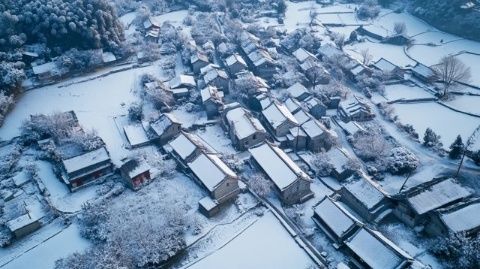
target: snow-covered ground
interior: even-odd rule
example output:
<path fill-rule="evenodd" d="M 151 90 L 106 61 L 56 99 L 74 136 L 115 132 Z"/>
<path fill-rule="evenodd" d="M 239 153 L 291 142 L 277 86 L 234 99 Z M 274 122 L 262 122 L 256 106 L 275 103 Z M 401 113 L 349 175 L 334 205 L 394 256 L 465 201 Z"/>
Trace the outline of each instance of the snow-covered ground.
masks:
<path fill-rule="evenodd" d="M 315 264 L 303 250 L 301 250 L 295 241 L 271 212 L 267 212 L 264 216 L 254 223 L 247 229 L 234 238 L 217 251 L 184 268 L 195 269 L 225 268 L 238 269 L 250 268 L 267 269 L 289 269 L 293 268 L 306 269 Z"/>
<path fill-rule="evenodd" d="M 196 134 L 201 138 L 211 147 L 216 151 L 225 154 L 233 154 L 237 153 L 233 147 L 231 141 L 225 132 L 218 123 L 214 125 L 209 125 L 204 128 L 197 131 Z"/>
<path fill-rule="evenodd" d="M 455 95 L 451 97 L 453 98 L 453 99 L 446 102 L 445 103 L 450 106 L 461 111 L 466 111 L 464 112 L 472 113 L 478 115 L 480 115 L 480 96 L 460 95 L 462 96 Z"/>
<path fill-rule="evenodd" d="M 385 97 L 390 101 L 398 100 L 400 99 L 404 99 L 408 100 L 409 99 L 432 98 L 434 97 L 432 94 L 421 88 L 417 86 L 411 86 L 403 84 L 392 84 L 394 85 L 389 85 L 385 86 Z"/>
<path fill-rule="evenodd" d="M 402 46 L 393 45 L 374 42 L 368 41 L 364 41 L 366 42 L 356 43 L 352 45 L 348 45 L 344 47 L 344 51 L 352 57 L 361 61 L 363 60 L 360 53 L 364 50 L 368 50 L 369 53 L 372 57 L 372 62 L 377 62 L 381 57 L 393 63 L 398 66 L 402 67 L 413 66 L 415 65 L 415 61 L 411 59 L 406 55 Z"/>
<path fill-rule="evenodd" d="M 98 186 L 96 185 L 86 188 L 81 189 L 73 193 L 71 193 L 66 185 L 57 178 L 52 169 L 52 165 L 48 162 L 44 161 L 37 161 L 36 164 L 38 168 L 38 174 L 41 180 L 50 194 L 49 199 L 52 204 L 56 209 L 66 213 L 71 213 L 79 211 L 82 209 L 82 205 L 86 202 L 97 197 L 96 193 Z"/>
<path fill-rule="evenodd" d="M 188 14 L 188 10 L 180 10 L 178 11 L 170 12 L 162 15 L 154 16 L 154 19 L 161 24 L 165 23 L 163 22 L 168 22 L 172 24 L 172 25 L 176 27 L 178 26 L 182 26 L 183 22 L 183 21 Z"/>
<path fill-rule="evenodd" d="M 86 130 L 95 129 L 100 137 L 104 140 L 114 162 L 118 164 L 122 158 L 126 156 L 128 152 L 112 117 L 127 114 L 128 104 L 139 100 L 134 91 L 135 85 L 139 76 L 144 73 L 151 73 L 158 76 L 159 68 L 155 65 L 147 67 L 132 69 L 92 80 L 59 88 L 59 85 L 67 85 L 71 82 L 81 80 L 77 78 L 57 84 L 29 91 L 22 96 L 15 107 L 7 116 L 3 126 L 0 129 L 0 137 L 4 139 L 10 139 L 20 134 L 20 128 L 23 121 L 27 119 L 30 115 L 41 113 L 47 114 L 55 112 L 74 110 L 81 124 Z"/>
<path fill-rule="evenodd" d="M 480 118 L 456 112 L 432 101 L 425 103 L 401 104 L 394 104 L 395 113 L 399 116 L 400 121 L 405 124 L 411 124 L 420 136 L 422 136 L 427 128 L 431 128 L 435 132 L 441 136 L 441 140 L 445 148 L 448 148 L 455 139 L 457 135 L 461 135 L 464 140 L 470 136 L 474 130 L 480 123 Z"/>
<path fill-rule="evenodd" d="M 66 228 L 58 221 L 56 221 L 39 230 L 39 232 L 27 238 L 19 244 L 16 244 L 10 248 L 4 249 L 0 248 L 0 268 L 5 269 L 52 269 L 56 260 L 67 256 L 75 252 L 80 252 L 88 248 L 92 244 L 80 236 L 78 225 L 72 224 Z"/>

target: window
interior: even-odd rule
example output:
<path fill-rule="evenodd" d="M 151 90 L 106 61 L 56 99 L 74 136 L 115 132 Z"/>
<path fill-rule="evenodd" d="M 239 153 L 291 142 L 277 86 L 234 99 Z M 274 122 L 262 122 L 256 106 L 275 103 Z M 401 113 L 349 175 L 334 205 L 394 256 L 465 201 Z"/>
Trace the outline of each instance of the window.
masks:
<path fill-rule="evenodd" d="M 257 137 L 255 133 L 252 137 L 252 139 L 256 139 Z"/>

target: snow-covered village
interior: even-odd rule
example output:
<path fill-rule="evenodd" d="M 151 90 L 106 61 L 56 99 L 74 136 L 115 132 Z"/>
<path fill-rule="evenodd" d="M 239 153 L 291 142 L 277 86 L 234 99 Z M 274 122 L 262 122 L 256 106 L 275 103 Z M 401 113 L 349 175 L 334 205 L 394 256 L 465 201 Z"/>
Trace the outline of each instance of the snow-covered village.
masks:
<path fill-rule="evenodd" d="M 134 0 L 3 0 L 0 4 L 0 269 L 110 269 L 115 268 L 230 269 L 395 269 L 480 268 L 480 1 L 474 0 Z"/>

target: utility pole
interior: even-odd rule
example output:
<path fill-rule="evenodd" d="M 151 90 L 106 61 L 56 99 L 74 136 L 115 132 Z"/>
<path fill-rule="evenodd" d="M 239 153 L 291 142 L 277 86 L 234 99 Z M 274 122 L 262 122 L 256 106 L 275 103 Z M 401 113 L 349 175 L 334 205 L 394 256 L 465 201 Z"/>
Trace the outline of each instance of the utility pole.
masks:
<path fill-rule="evenodd" d="M 455 176 L 455 178 L 458 178 L 459 173 L 463 164 L 466 154 L 470 146 L 472 146 L 475 142 L 475 140 L 477 136 L 480 132 L 480 124 L 473 132 L 468 139 L 463 149 L 462 156 L 457 170 Z"/>

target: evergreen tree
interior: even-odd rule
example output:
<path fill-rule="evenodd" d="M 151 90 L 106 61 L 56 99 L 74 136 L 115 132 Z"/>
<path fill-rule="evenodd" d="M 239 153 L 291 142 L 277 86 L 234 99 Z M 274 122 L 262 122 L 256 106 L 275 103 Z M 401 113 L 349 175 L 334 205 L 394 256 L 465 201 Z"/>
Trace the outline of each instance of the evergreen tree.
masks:
<path fill-rule="evenodd" d="M 452 159 L 458 159 L 461 155 L 463 152 L 464 148 L 464 144 L 460 135 L 457 136 L 457 137 L 450 147 L 449 157 Z"/>
<path fill-rule="evenodd" d="M 427 128 L 424 135 L 423 142 L 424 140 L 423 144 L 428 147 L 432 147 L 436 146 L 440 144 L 440 139 L 441 137 L 434 132 L 431 128 Z"/>

